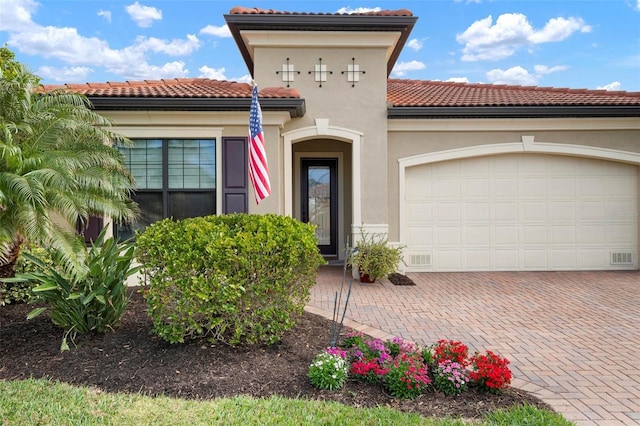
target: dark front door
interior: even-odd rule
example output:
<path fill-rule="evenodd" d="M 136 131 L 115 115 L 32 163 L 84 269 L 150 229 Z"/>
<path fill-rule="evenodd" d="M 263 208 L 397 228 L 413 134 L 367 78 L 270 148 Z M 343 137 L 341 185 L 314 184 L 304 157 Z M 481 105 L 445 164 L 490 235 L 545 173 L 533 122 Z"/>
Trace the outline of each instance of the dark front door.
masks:
<path fill-rule="evenodd" d="M 337 177 L 337 158 L 322 158 L 318 159 L 304 158 L 301 161 L 301 211 L 302 221 L 316 225 L 316 235 L 320 252 L 326 256 L 338 256 L 337 245 L 338 216 L 337 195 L 338 190 Z"/>

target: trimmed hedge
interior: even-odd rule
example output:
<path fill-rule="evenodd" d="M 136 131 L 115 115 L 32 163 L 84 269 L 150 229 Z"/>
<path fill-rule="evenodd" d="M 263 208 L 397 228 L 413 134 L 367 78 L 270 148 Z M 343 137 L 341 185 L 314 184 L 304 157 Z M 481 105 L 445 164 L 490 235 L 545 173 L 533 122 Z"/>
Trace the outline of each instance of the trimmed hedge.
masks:
<path fill-rule="evenodd" d="M 310 289 L 315 283 L 318 268 L 324 261 L 317 248 L 314 227 L 286 216 L 233 214 L 231 215 L 199 217 L 177 221 L 167 219 L 154 223 L 136 237 L 136 257 L 141 263 L 149 285 L 145 292 L 149 313 L 154 322 L 154 332 L 170 343 L 182 342 L 186 339 L 206 336 L 232 345 L 264 343 L 271 344 L 277 342 L 284 332 L 292 328 L 310 297 Z"/>

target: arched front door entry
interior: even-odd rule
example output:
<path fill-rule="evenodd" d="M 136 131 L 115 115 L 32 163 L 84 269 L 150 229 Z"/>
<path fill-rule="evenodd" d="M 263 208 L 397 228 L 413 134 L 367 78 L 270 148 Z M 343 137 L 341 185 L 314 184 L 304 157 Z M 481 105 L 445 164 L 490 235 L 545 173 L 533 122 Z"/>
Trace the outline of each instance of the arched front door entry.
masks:
<path fill-rule="evenodd" d="M 301 198 L 301 218 L 303 222 L 311 223 L 316 226 L 316 235 L 320 252 L 325 256 L 338 256 L 338 178 L 337 174 L 338 158 L 302 158 L 300 166 Z"/>

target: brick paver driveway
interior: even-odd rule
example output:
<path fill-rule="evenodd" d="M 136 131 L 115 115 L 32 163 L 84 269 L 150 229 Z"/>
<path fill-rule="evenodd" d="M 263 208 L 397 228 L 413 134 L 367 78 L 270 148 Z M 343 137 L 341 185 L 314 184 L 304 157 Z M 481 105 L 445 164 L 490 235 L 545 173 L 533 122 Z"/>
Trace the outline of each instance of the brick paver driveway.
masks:
<path fill-rule="evenodd" d="M 353 322 L 346 325 L 358 326 L 376 337 L 387 338 L 398 335 L 421 344 L 430 344 L 442 338 L 459 340 L 470 346 L 470 352 L 490 349 L 510 359 L 514 377 L 512 386 L 533 392 L 569 419 L 580 425 L 615 425 L 640 424 L 640 271 L 626 272 L 516 272 L 407 274 L 416 282 L 417 286 L 395 286 L 385 280 L 372 284 L 362 284 L 354 282 L 346 317 Z M 322 267 L 307 310 L 332 317 L 335 290 L 339 290 L 342 280 L 342 267 Z"/>

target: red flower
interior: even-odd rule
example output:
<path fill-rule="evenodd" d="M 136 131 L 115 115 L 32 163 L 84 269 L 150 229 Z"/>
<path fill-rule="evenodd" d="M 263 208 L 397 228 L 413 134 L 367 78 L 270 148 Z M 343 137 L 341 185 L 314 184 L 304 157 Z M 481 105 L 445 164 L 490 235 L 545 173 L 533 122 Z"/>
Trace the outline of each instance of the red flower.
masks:
<path fill-rule="evenodd" d="M 485 356 L 477 353 L 470 359 L 473 366 L 473 370 L 470 374 L 470 378 L 478 383 L 480 386 L 490 390 L 495 390 L 508 388 L 512 377 L 512 373 L 508 366 L 510 361 L 497 355 L 491 351 L 487 351 Z"/>
<path fill-rule="evenodd" d="M 449 361 L 456 362 L 463 366 L 463 367 L 469 365 L 468 354 L 468 347 L 459 341 L 449 340 L 444 340 L 439 340 L 434 348 L 434 353 L 433 360 L 436 365 L 444 361 Z"/>

